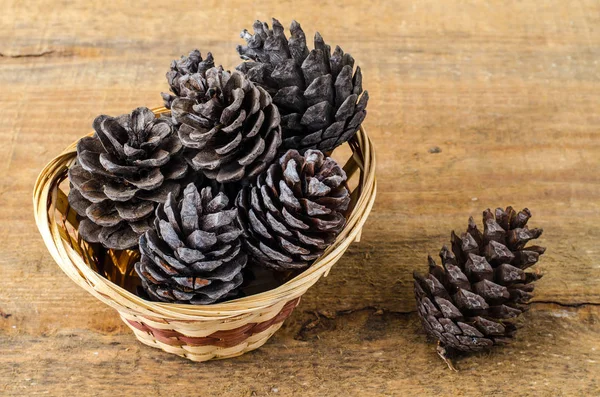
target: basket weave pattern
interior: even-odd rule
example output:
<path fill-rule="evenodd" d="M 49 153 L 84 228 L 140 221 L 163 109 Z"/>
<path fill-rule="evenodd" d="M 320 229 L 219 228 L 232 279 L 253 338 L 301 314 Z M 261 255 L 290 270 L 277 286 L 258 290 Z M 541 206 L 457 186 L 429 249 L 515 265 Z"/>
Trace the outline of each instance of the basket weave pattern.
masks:
<path fill-rule="evenodd" d="M 286 283 L 272 290 L 222 303 L 203 306 L 173 304 L 147 301 L 130 292 L 125 286 L 135 277 L 132 264 L 138 259 L 135 251 L 108 251 L 101 259 L 96 251 L 77 234 L 77 218 L 67 199 L 68 185 L 66 181 L 68 168 L 76 158 L 76 142 L 69 146 L 43 169 L 36 182 L 33 199 L 36 222 L 47 248 L 60 267 L 70 278 L 97 298 L 118 311 L 123 321 L 127 324 L 142 343 L 196 361 L 234 357 L 260 347 L 277 331 L 299 303 L 301 296 L 322 276 L 326 276 L 331 268 L 340 258 L 352 242 L 359 240 L 361 230 L 375 200 L 376 188 L 374 151 L 366 132 L 361 128 L 349 144 L 353 154 L 343 166 L 351 186 L 351 211 L 345 227 L 336 240 L 310 268 Z M 164 107 L 153 110 L 157 115 L 168 112 Z"/>

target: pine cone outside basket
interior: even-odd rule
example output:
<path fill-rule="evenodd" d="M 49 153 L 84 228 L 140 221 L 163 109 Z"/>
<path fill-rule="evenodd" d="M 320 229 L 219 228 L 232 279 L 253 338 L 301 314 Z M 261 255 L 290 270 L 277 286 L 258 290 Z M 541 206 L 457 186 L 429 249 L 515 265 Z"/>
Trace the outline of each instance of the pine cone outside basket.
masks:
<path fill-rule="evenodd" d="M 247 46 L 238 46 L 237 50 L 242 59 L 250 60 L 239 65 L 237 69 L 247 75 L 251 80 L 265 88 L 272 96 L 282 115 L 283 141 L 283 149 L 298 149 L 301 153 L 308 149 L 318 149 L 324 152 L 328 152 L 350 139 L 355 134 L 366 116 L 366 108 L 368 100 L 368 92 L 362 90 L 362 74 L 359 66 L 353 74 L 354 58 L 337 46 L 333 53 L 318 32 L 314 35 L 314 50 L 309 51 L 306 45 L 306 37 L 299 23 L 293 21 L 290 28 L 290 38 L 286 38 L 283 27 L 278 20 L 274 19 L 272 29 L 265 23 L 258 21 L 253 24 L 254 34 L 250 34 L 247 30 L 242 30 L 241 37 L 247 41 Z"/>
<path fill-rule="evenodd" d="M 68 198 L 70 206 L 83 218 L 80 222 L 78 231 L 85 241 L 92 243 L 100 243 L 107 248 L 118 249 L 128 249 L 137 245 L 139 236 L 151 227 L 157 203 L 165 202 L 170 191 L 175 196 L 179 195 L 183 181 L 188 173 L 188 166 L 182 155 L 182 144 L 174 133 L 175 128 L 168 118 L 156 118 L 153 112 L 147 108 L 142 107 L 134 110 L 129 114 L 113 117 L 102 115 L 97 117 L 92 124 L 96 134 L 91 137 L 84 137 L 77 143 L 77 160 L 70 168 L 68 173 L 71 186 Z"/>
<path fill-rule="evenodd" d="M 238 209 L 238 222 L 244 230 L 244 242 L 248 253 L 256 263 L 278 271 L 301 269 L 308 267 L 335 239 L 344 226 L 346 221 L 344 214 L 350 202 L 349 194 L 345 184 L 347 175 L 333 159 L 316 150 L 307 150 L 303 156 L 295 150 L 289 150 L 265 172 L 258 177 L 256 182 L 240 191 L 236 202 Z"/>
<path fill-rule="evenodd" d="M 240 237 L 242 230 L 235 225 L 237 210 L 229 205 L 229 200 L 223 192 L 213 195 L 212 187 L 205 187 L 200 192 L 192 182 L 186 188 L 180 201 L 176 201 L 170 193 L 168 199 L 157 207 L 154 228 L 147 231 L 140 239 L 141 257 L 135 268 L 142 281 L 142 285 L 153 300 L 178 303 L 186 303 L 206 305 L 226 298 L 243 282 L 242 271 L 247 261 L 247 256 L 241 249 Z"/>
<path fill-rule="evenodd" d="M 170 69 L 167 73 L 166 76 L 170 89 L 173 94 L 165 93 L 161 93 L 166 108 L 170 110 L 172 102 L 175 98 L 180 96 L 194 99 L 198 93 L 203 91 L 198 87 L 205 75 L 206 71 L 214 66 L 214 59 L 211 53 L 207 53 L 206 59 L 202 58 L 200 51 L 196 49 L 189 53 L 187 57 L 183 56 L 178 60 L 173 60 Z"/>
<path fill-rule="evenodd" d="M 480 232 L 471 217 L 467 231 L 459 237 L 453 231 L 451 236 L 452 250 L 444 246 L 440 253 L 443 267 L 439 266 L 429 256 L 429 275 L 425 277 L 415 272 L 415 290 L 418 312 L 427 333 L 440 341 L 442 346 L 462 351 L 477 351 L 510 341 L 516 331 L 514 319 L 527 309 L 534 287 L 533 282 L 539 279 L 541 275 L 523 271 L 538 262 L 539 256 L 545 252 L 545 248 L 537 246 L 525 247 L 526 243 L 542 235 L 542 229 L 529 229 L 526 225 L 532 213 L 526 208 L 517 213 L 511 206 L 505 210 L 497 208 L 494 215 L 489 209 L 483 212 L 484 232 Z"/>
<path fill-rule="evenodd" d="M 190 76 L 194 83 L 185 95 L 177 97 L 172 101 L 171 107 L 173 119 L 179 124 L 179 137 L 189 153 L 189 161 L 194 169 L 201 170 L 208 177 L 222 183 L 236 182 L 245 179 L 251 179 L 267 168 L 275 158 L 281 139 L 280 115 L 269 94 L 238 72 L 228 73 L 220 67 L 208 69 L 205 73 L 197 73 Z"/>

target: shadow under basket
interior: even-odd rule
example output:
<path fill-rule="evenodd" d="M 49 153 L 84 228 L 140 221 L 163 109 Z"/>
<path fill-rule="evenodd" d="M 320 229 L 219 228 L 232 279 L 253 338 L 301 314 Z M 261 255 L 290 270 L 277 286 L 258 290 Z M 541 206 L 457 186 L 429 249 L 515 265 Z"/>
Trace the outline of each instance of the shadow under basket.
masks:
<path fill-rule="evenodd" d="M 136 251 L 116 251 L 103 249 L 95 244 L 87 244 L 77 233 L 78 223 L 76 213 L 69 205 L 67 198 L 69 186 L 67 175 L 68 168 L 76 158 L 76 141 L 47 164 L 38 177 L 34 190 L 33 201 L 36 222 L 47 248 L 62 270 L 74 281 L 98 299 L 118 311 L 122 319 L 142 343 L 196 361 L 202 361 L 234 357 L 260 347 L 276 332 L 298 304 L 301 296 L 322 276 L 326 276 L 332 267 L 341 257 L 353 241 L 359 241 L 361 230 L 372 208 L 376 196 L 375 151 L 365 131 L 362 127 L 350 142 L 336 149 L 332 155 L 341 164 L 345 162 L 339 156 L 349 156 L 343 168 L 347 174 L 352 199 L 346 225 L 333 244 L 307 270 L 274 289 L 229 301 L 210 305 L 185 305 L 148 301 L 133 293 L 138 279 L 132 267 L 139 255 Z M 169 112 L 164 108 L 155 108 L 153 112 L 157 115 Z"/>

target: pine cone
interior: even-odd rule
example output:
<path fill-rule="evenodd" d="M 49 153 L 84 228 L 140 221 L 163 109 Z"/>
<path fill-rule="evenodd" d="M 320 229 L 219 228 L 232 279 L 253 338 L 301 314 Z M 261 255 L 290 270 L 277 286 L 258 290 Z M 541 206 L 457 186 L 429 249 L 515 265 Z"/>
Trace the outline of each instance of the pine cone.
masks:
<path fill-rule="evenodd" d="M 307 150 L 303 157 L 295 150 L 290 150 L 258 177 L 256 183 L 241 190 L 236 201 L 238 209 L 238 222 L 244 229 L 244 237 L 246 252 L 259 264 L 278 271 L 307 268 L 332 242 L 343 228 L 346 220 L 344 216 L 350 201 L 349 193 L 346 187 L 346 174 L 334 160 L 315 150 Z"/>
<path fill-rule="evenodd" d="M 187 57 L 182 56 L 180 60 L 173 60 L 171 64 L 170 71 L 165 74 L 171 91 L 174 95 L 167 93 L 161 93 L 166 108 L 170 109 L 173 100 L 177 97 L 187 97 L 195 99 L 197 94 L 202 91 L 198 86 L 199 83 L 205 76 L 206 71 L 214 66 L 214 60 L 212 55 L 209 51 L 205 60 L 203 60 L 200 51 L 196 49 L 190 53 Z"/>
<path fill-rule="evenodd" d="M 194 80 L 193 93 L 186 93 L 186 97 L 180 96 L 173 100 L 171 109 L 174 120 L 180 125 L 179 136 L 183 144 L 190 152 L 190 163 L 194 169 L 203 171 L 206 176 L 221 183 L 236 182 L 244 178 L 251 179 L 267 168 L 274 159 L 281 142 L 280 116 L 277 107 L 273 105 L 270 95 L 263 89 L 256 86 L 241 74 L 225 72 L 222 68 L 211 68 L 203 75 L 199 73 L 192 75 Z"/>
<path fill-rule="evenodd" d="M 170 193 L 166 203 L 158 206 L 153 229 L 148 230 L 140 239 L 141 257 L 135 268 L 142 281 L 142 285 L 152 299 L 166 302 L 200 304 L 205 305 L 227 298 L 243 282 L 242 271 L 247 261 L 247 255 L 241 251 L 240 235 L 243 231 L 234 225 L 238 210 L 231 207 L 225 194 L 221 192 L 214 196 L 210 187 L 206 187 L 199 193 L 197 187 L 192 183 L 185 188 L 182 199 L 177 202 Z"/>
<path fill-rule="evenodd" d="M 524 247 L 528 241 L 538 238 L 542 233 L 542 229 L 530 229 L 525 225 L 532 214 L 527 208 L 518 213 L 510 206 L 505 210 L 497 208 L 494 215 L 489 209 L 483 212 L 484 229 L 483 234 L 477 229 L 474 220 L 470 217 L 467 232 L 458 237 L 453 231 L 451 236 L 452 252 L 446 246 L 439 252 L 444 267 L 438 266 L 429 256 L 429 274 L 426 278 L 415 272 L 415 290 L 418 312 L 427 333 L 440 341 L 443 346 L 462 351 L 477 351 L 510 341 L 516 331 L 514 319 L 527 309 L 534 287 L 533 282 L 539 279 L 541 275 L 523 271 L 536 263 L 546 249 L 538 246 Z"/>
<path fill-rule="evenodd" d="M 99 116 L 93 121 L 94 136 L 81 139 L 77 146 L 77 160 L 69 170 L 71 188 L 68 198 L 70 204 L 80 216 L 84 217 L 79 224 L 78 233 L 88 242 L 100 243 L 107 248 L 118 249 L 127 249 L 136 246 L 140 235 L 150 228 L 154 217 L 154 212 L 157 204 L 165 201 L 169 192 L 177 196 L 181 188 L 182 180 L 187 174 L 188 166 L 182 155 L 182 146 L 174 132 L 174 127 L 168 119 L 158 118 L 147 108 L 137 108 L 130 114 L 117 117 Z"/>
<path fill-rule="evenodd" d="M 344 52 L 338 45 L 331 54 L 331 47 L 325 43 L 318 31 L 314 39 L 314 49 L 309 51 L 306 45 L 306 37 L 299 23 L 293 21 L 290 28 L 291 36 L 287 40 L 282 24 L 273 18 L 273 30 L 269 29 L 268 24 L 258 21 L 254 22 L 254 34 L 250 34 L 247 30 L 242 30 L 241 37 L 247 41 L 247 46 L 238 46 L 237 50 L 242 59 L 251 61 L 240 64 L 237 69 L 247 75 L 251 80 L 265 88 L 272 96 L 282 115 L 283 149 L 298 149 L 301 153 L 312 148 L 327 152 L 347 141 L 355 134 L 366 116 L 366 108 L 368 100 L 368 92 L 362 90 L 362 76 L 360 67 L 353 73 L 354 60 L 350 54 Z"/>

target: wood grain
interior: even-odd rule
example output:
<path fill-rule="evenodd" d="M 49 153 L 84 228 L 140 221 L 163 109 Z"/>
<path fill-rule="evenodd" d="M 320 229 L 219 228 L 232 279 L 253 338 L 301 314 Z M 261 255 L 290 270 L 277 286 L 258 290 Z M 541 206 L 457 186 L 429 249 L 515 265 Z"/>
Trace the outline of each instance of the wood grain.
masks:
<path fill-rule="evenodd" d="M 179 1 L 172 4 L 144 1 L 85 1 L 49 0 L 30 2 L 5 0 L 0 18 L 0 193 L 0 395 L 126 394 L 269 395 L 599 395 L 600 347 L 600 53 L 600 5 L 595 1 L 417 1 L 290 1 Z M 238 62 L 235 50 L 240 29 L 275 15 L 286 25 L 295 17 L 308 33 L 318 29 L 327 41 L 350 51 L 360 64 L 371 99 L 365 125 L 378 150 L 379 197 L 361 238 L 324 280 L 311 289 L 283 329 L 259 351 L 236 359 L 206 364 L 194 364 L 138 344 L 114 313 L 65 278 L 48 254 L 34 226 L 30 197 L 34 179 L 43 165 L 69 143 L 88 132 L 96 114 L 121 114 L 141 105 L 160 106 L 160 91 L 167 90 L 164 75 L 170 60 L 194 48 L 213 52 L 218 63 L 232 69 Z M 426 267 L 425 257 L 449 241 L 450 230 L 463 230 L 470 215 L 479 217 L 483 208 L 509 205 L 529 207 L 534 214 L 531 223 L 546 230 L 540 242 L 549 248 L 539 266 L 546 275 L 538 284 L 536 302 L 526 316 L 516 345 L 459 360 L 459 374 L 448 371 L 422 333 L 414 312 L 411 270 Z"/>

